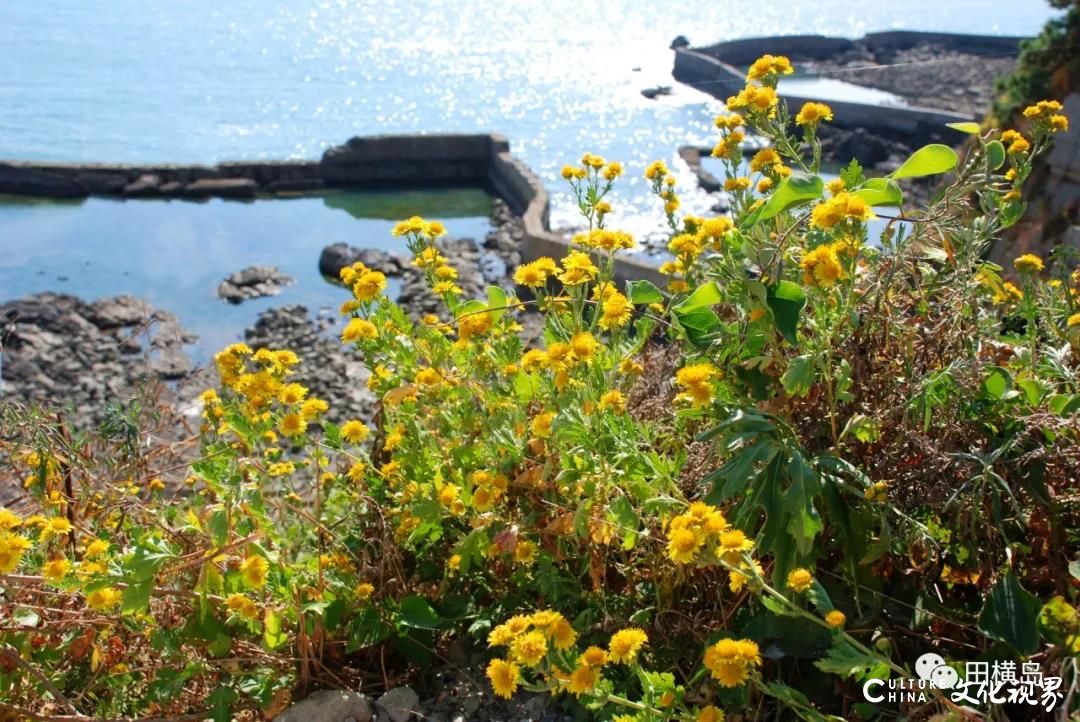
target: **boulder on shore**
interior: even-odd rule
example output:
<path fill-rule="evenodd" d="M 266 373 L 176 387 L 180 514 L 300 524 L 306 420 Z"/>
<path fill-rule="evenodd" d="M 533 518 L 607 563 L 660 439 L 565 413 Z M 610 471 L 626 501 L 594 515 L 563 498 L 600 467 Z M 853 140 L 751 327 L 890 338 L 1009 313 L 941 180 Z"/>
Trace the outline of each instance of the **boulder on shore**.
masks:
<path fill-rule="evenodd" d="M 74 199 L 87 197 L 89 193 L 86 187 L 77 181 L 62 175 L 50 173 L 36 169 L 7 164 L 0 164 L 0 193 L 63 199 Z"/>
<path fill-rule="evenodd" d="M 182 191 L 185 196 L 191 198 L 200 198 L 217 197 L 233 199 L 255 199 L 259 185 L 254 180 L 247 178 L 209 178 L 194 181 L 186 186 Z"/>
<path fill-rule="evenodd" d="M 218 287 L 217 292 L 218 297 L 233 303 L 240 303 L 245 300 L 278 294 L 283 287 L 295 283 L 293 278 L 280 272 L 276 266 L 251 266 L 228 276 Z"/>

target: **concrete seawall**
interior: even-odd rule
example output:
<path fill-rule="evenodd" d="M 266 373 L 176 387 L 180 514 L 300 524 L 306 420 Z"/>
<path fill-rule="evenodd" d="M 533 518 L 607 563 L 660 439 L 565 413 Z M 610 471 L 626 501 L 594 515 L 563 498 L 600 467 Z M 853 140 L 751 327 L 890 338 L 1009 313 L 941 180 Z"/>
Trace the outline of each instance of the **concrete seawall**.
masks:
<path fill-rule="evenodd" d="M 908 106 L 890 106 L 829 99 L 828 103 L 834 112 L 833 124 L 838 127 L 857 128 L 898 133 L 916 139 L 949 130 L 943 126 L 949 123 L 975 120 L 973 116 L 941 110 Z M 739 91 L 745 83 L 745 73 L 734 66 L 698 50 L 676 49 L 673 74 L 676 79 L 724 101 Z M 803 103 L 817 99 L 784 92 L 782 82 L 779 95 L 787 103 L 793 114 Z M 784 45 L 773 45 L 774 52 L 784 52 Z"/>
<path fill-rule="evenodd" d="M 815 35 L 800 35 L 739 39 L 696 48 L 686 47 L 676 48 L 673 75 L 678 80 L 723 100 L 737 93 L 744 86 L 746 69 L 756 58 L 768 53 L 788 55 L 793 61 L 827 61 L 840 57 L 860 57 L 867 54 L 887 64 L 898 53 L 924 45 L 946 52 L 978 57 L 1016 56 L 1022 38 L 1010 37 L 900 31 L 870 33 L 856 40 Z M 969 114 L 912 105 L 888 105 L 826 99 L 835 112 L 833 125 L 852 129 L 857 128 L 904 136 L 916 142 L 927 142 L 933 135 L 952 134 L 944 127 L 947 123 L 974 120 Z M 794 113 L 804 102 L 815 99 L 786 92 L 781 81 L 780 94 Z"/>
<path fill-rule="evenodd" d="M 327 150 L 319 161 L 238 161 L 207 165 L 65 163 L 0 160 L 0 193 L 39 198 L 74 199 L 97 196 L 139 199 L 203 199 L 214 197 L 245 201 L 341 188 L 365 188 L 450 186 L 483 188 L 505 201 L 512 211 L 522 217 L 525 231 L 522 253 L 524 262 L 543 256 L 561 258 L 569 248 L 568 240 L 549 231 L 549 196 L 542 182 L 525 163 L 511 154 L 507 138 L 499 134 L 437 134 L 429 135 L 389 135 L 357 137 Z M 619 280 L 647 279 L 659 283 L 663 280 L 655 266 L 635 258 L 619 258 L 615 268 Z"/>

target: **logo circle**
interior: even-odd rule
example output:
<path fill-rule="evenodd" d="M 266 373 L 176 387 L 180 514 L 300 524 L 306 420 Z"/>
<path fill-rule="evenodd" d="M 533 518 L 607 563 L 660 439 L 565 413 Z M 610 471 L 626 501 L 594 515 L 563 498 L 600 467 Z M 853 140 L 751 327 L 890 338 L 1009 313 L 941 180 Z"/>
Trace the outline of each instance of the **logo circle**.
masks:
<path fill-rule="evenodd" d="M 931 676 L 934 670 L 945 665 L 945 659 L 940 655 L 932 652 L 928 652 L 920 656 L 915 663 L 915 671 L 919 678 L 925 681 L 931 681 Z"/>

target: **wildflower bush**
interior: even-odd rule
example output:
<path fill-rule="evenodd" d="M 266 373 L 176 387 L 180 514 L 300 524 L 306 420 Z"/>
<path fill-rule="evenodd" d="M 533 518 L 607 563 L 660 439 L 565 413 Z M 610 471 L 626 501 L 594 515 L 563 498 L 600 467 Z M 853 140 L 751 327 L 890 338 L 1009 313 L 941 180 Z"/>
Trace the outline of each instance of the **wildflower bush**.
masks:
<path fill-rule="evenodd" d="M 644 169 L 670 230 L 666 288 L 642 280 L 616 284 L 617 257 L 636 242 L 609 222 L 616 213 L 608 198 L 625 169 L 590 153 L 564 171 L 585 225 L 560 259 L 539 258 L 515 269 L 516 296 L 492 286 L 484 299 L 465 299 L 439 246 L 443 224 L 412 217 L 394 229 L 445 306 L 445 316 L 414 320 L 386 297 L 384 275 L 357 263 L 340 274 L 354 296 L 343 307 L 342 339 L 372 371 L 368 385 L 382 403 L 374 421 L 327 422 L 329 403 L 291 380 L 299 361 L 293 351 L 230 346 L 215 357 L 221 387 L 204 392 L 200 457 L 182 469 L 162 469 L 140 446 L 71 436 L 47 420 L 7 414 L 3 438 L 41 507 L 32 517 L 0 512 L 0 711 L 27 715 L 128 717 L 193 715 L 224 720 L 245 710 L 271 715 L 311 686 L 356 686 L 367 672 L 430 666 L 450 639 L 466 635 L 490 648 L 490 692 L 509 699 L 520 689 L 563 695 L 604 720 L 716 720 L 765 707 L 777 718 L 825 719 L 895 717 L 898 710 L 866 703 L 858 689 L 865 678 L 909 678 L 918 655 L 933 650 L 955 664 L 974 658 L 1034 660 L 1074 684 L 1078 642 L 1077 480 L 1080 476 L 1080 280 L 1069 258 L 1020 257 L 1009 269 L 982 260 L 989 242 L 1025 211 L 1019 192 L 1036 157 L 1068 122 L 1053 101 L 1030 107 L 1024 128 L 982 133 L 973 123 L 956 126 L 974 137 L 963 158 L 943 144 L 923 147 L 888 177 L 868 177 L 854 161 L 826 181 L 815 133 L 833 117 L 829 106 L 810 102 L 792 115 L 776 95 L 777 80 L 793 70 L 785 57 L 764 56 L 716 123 L 732 214 L 705 219 L 680 213 L 677 183 L 660 160 Z M 929 175 L 943 180 L 925 208 L 904 203 L 904 182 Z M 959 710 L 944 692 L 935 692 L 912 715 Z M 522 342 L 521 313 L 543 314 L 542 338 Z M 741 144 L 752 131 L 771 142 L 745 163 Z M 160 477 L 185 478 L 175 494 Z"/>

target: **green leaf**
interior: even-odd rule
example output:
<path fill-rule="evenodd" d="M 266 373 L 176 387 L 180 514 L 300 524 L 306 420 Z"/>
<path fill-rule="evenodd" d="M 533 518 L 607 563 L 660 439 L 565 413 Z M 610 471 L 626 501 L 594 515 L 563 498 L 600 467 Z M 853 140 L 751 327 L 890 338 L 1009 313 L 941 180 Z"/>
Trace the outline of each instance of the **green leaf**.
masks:
<path fill-rule="evenodd" d="M 663 294 L 654 284 L 646 280 L 639 280 L 627 282 L 627 297 L 634 305 L 644 305 L 663 302 Z"/>
<path fill-rule="evenodd" d="M 715 282 L 708 282 L 697 287 L 691 295 L 677 305 L 679 309 L 687 311 L 701 307 L 710 306 L 719 303 L 722 299 L 721 293 L 719 288 Z"/>
<path fill-rule="evenodd" d="M 443 620 L 426 599 L 417 595 L 410 595 L 401 601 L 399 613 L 399 619 L 402 625 L 419 629 L 439 629 Z"/>
<path fill-rule="evenodd" d="M 505 291 L 499 286 L 488 286 L 486 292 L 488 303 L 488 308 L 495 309 L 491 311 L 492 321 L 497 321 L 502 317 L 506 310 L 507 298 Z"/>
<path fill-rule="evenodd" d="M 1023 588 L 1011 572 L 1004 575 L 992 589 L 979 616 L 978 627 L 990 637 L 1007 643 L 1024 655 L 1031 655 L 1039 649 L 1038 619 L 1042 606 L 1042 602 Z"/>
<path fill-rule="evenodd" d="M 683 329 L 688 340 L 695 346 L 699 348 L 706 348 L 712 339 L 712 335 L 721 324 L 721 320 L 710 308 L 704 306 L 686 310 L 678 308 L 673 309 L 672 313 Z"/>
<path fill-rule="evenodd" d="M 231 718 L 231 708 L 238 698 L 237 692 L 231 688 L 221 684 L 215 691 L 205 699 L 211 705 L 212 713 L 212 718 L 214 722 L 230 722 Z"/>
<path fill-rule="evenodd" d="M 1056 394 L 1048 398 L 1048 407 L 1056 414 L 1060 416 L 1070 416 L 1078 410 L 1080 410 L 1080 394 Z"/>
<path fill-rule="evenodd" d="M 844 678 L 852 677 L 863 678 L 869 677 L 871 671 L 887 661 L 882 658 L 861 652 L 842 636 L 837 635 L 825 657 L 815 662 L 815 666 L 826 673 L 835 674 Z"/>
<path fill-rule="evenodd" d="M 903 196 L 901 188 L 895 181 L 885 178 L 873 178 L 866 181 L 861 189 L 855 190 L 851 194 L 861 198 L 870 206 L 902 206 Z"/>
<path fill-rule="evenodd" d="M 989 164 L 991 170 L 997 170 L 1002 167 L 1006 159 L 1006 151 L 1004 145 L 998 140 L 992 140 L 986 144 L 986 151 Z"/>
<path fill-rule="evenodd" d="M 889 177 L 896 179 L 934 175 L 948 172 L 956 167 L 958 159 L 956 152 L 948 146 L 943 144 L 929 144 L 917 150 L 896 170 Z"/>
<path fill-rule="evenodd" d="M 1013 383 L 1011 374 L 1004 367 L 992 367 L 988 372 L 986 377 L 983 382 L 983 390 L 988 397 L 995 400 L 1001 400 L 1012 389 Z"/>
<path fill-rule="evenodd" d="M 787 341 L 793 345 L 797 345 L 797 331 L 800 313 L 806 303 L 806 297 L 801 287 L 790 281 L 782 280 L 775 286 L 767 286 L 767 304 L 772 312 L 776 328 Z"/>
<path fill-rule="evenodd" d="M 264 617 L 264 631 L 263 638 L 268 649 L 273 650 L 278 648 L 285 644 L 288 640 L 288 635 L 283 631 L 282 626 L 281 619 L 273 610 L 268 608 L 265 612 Z"/>
<path fill-rule="evenodd" d="M 786 392 L 791 396 L 806 396 L 814 382 L 814 355 L 806 354 L 791 359 L 786 370 L 781 378 L 781 382 Z"/>
<path fill-rule="evenodd" d="M 963 133 L 978 135 L 982 130 L 977 122 L 956 122 L 954 123 L 947 123 L 946 126 Z"/>
<path fill-rule="evenodd" d="M 153 588 L 153 578 L 150 578 L 136 584 L 132 584 L 123 589 L 122 596 L 122 613 L 127 614 L 136 614 L 144 611 L 148 608 Z"/>
<path fill-rule="evenodd" d="M 746 217 L 740 224 L 740 228 L 748 228 L 759 222 L 771 219 L 789 208 L 807 203 L 821 198 L 824 192 L 824 181 L 818 176 L 813 176 L 802 173 L 796 172 L 781 182 L 765 204 L 755 212 Z"/>
<path fill-rule="evenodd" d="M 351 623 L 347 651 L 351 652 L 372 646 L 385 640 L 390 636 L 391 627 L 382 620 L 376 608 L 368 606 L 363 608 Z"/>

